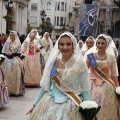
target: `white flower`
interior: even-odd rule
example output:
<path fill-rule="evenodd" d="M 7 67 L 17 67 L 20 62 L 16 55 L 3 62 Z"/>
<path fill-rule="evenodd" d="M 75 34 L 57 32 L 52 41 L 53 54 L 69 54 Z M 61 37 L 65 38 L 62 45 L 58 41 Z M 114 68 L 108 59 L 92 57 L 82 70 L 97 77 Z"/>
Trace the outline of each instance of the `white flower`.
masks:
<path fill-rule="evenodd" d="M 116 93 L 119 94 L 120 94 L 120 87 L 117 87 L 116 89 Z"/>
<path fill-rule="evenodd" d="M 98 108 L 98 104 L 94 101 L 83 101 L 80 105 L 83 109 L 90 108 L 88 109 L 93 108 Z"/>
<path fill-rule="evenodd" d="M 2 58 L 4 58 L 6 57 L 2 54 L 0 54 L 1 59 Z"/>
<path fill-rule="evenodd" d="M 24 56 L 26 55 L 22 53 L 20 56 L 22 56 L 20 57 Z"/>

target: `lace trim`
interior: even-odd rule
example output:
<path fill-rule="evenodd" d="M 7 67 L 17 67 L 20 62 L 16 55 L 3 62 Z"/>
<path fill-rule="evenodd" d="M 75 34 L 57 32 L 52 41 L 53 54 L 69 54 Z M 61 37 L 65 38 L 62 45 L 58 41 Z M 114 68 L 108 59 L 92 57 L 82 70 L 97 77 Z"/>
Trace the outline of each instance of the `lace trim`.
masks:
<path fill-rule="evenodd" d="M 76 63 L 74 59 L 70 59 L 72 60 L 68 60 L 70 61 L 66 63 L 65 68 L 63 71 L 62 78 L 62 80 L 64 80 L 68 77 L 75 75 L 73 74 L 80 72 L 78 73 L 84 72 L 87 68 L 86 63 L 85 65 L 84 61 L 76 61 Z"/>

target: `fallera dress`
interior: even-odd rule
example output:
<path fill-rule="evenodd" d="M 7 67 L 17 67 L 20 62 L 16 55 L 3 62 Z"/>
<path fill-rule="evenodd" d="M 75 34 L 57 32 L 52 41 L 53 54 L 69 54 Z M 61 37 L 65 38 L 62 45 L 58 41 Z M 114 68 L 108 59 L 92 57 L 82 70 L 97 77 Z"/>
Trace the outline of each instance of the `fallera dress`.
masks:
<path fill-rule="evenodd" d="M 93 80 L 92 84 L 92 88 L 91 92 L 93 100 L 95 100 L 101 107 L 101 108 L 97 115 L 97 120 L 118 120 L 118 102 L 117 97 L 114 90 L 113 89 L 109 84 L 105 82 L 95 73 L 94 69 L 90 66 L 91 78 Z M 106 60 L 96 60 L 97 63 L 105 74 L 111 78 L 111 77 L 118 76 L 117 70 L 116 67 L 116 63 L 115 58 L 109 55 L 108 54 Z"/>
<path fill-rule="evenodd" d="M 19 57 L 14 54 L 21 53 L 21 45 L 17 44 L 17 43 L 16 39 L 13 43 L 6 41 L 4 45 L 4 49 L 2 51 L 3 53 L 7 53 L 12 52 L 12 55 L 10 56 L 6 56 L 5 61 L 4 59 L 2 66 L 1 64 L 1 68 L 3 71 L 7 86 L 8 86 L 8 90 L 10 95 L 23 95 L 25 92 L 24 76 L 24 68 L 21 60 L 20 57 Z"/>
<path fill-rule="evenodd" d="M 22 46 L 23 46 L 22 53 L 25 54 L 25 60 L 24 58 L 23 63 L 25 70 L 25 77 L 24 82 L 25 80 L 25 85 L 30 86 L 40 86 L 40 82 L 42 74 L 42 70 L 40 62 L 40 50 L 38 46 L 39 45 L 35 43 L 37 42 L 33 42 L 27 43 L 29 42 L 25 41 Z M 29 49 L 28 52 L 27 54 L 27 49 Z M 29 48 L 27 48 L 28 46 L 29 43 Z"/>
<path fill-rule="evenodd" d="M 30 116 L 29 120 L 84 120 L 84 119 L 75 103 L 66 95 L 58 88 L 51 78 L 50 79 L 50 90 L 46 92 L 42 87 L 39 94 L 39 95 L 34 103 L 36 106 Z M 60 78 L 61 86 L 60 86 L 63 91 L 70 90 L 70 89 L 74 91 L 78 96 L 84 100 L 91 100 L 90 89 L 88 82 L 89 78 L 88 71 L 87 67 L 84 68 L 82 63 L 77 63 L 73 68 L 70 73 L 67 77 L 65 77 L 63 76 L 67 73 L 63 72 L 63 69 L 58 69 L 57 67 L 57 74 Z M 71 61 L 69 64 L 72 64 L 69 66 L 73 65 Z M 66 84 L 61 84 L 64 83 Z M 67 84 L 68 86 L 65 85 Z"/>

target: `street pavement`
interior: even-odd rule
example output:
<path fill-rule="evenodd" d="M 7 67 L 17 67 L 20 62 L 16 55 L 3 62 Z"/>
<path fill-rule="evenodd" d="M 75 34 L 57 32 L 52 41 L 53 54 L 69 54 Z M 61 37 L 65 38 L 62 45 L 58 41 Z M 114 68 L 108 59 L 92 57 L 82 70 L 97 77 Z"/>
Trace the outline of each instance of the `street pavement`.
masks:
<path fill-rule="evenodd" d="M 32 106 L 33 103 L 37 96 L 39 92 L 40 88 L 39 87 L 37 88 L 26 88 L 26 92 L 24 96 L 15 97 L 11 96 L 10 95 L 10 100 L 9 102 L 4 108 L 0 109 L 0 120 L 28 120 L 29 115 L 26 115 L 26 114 Z"/>

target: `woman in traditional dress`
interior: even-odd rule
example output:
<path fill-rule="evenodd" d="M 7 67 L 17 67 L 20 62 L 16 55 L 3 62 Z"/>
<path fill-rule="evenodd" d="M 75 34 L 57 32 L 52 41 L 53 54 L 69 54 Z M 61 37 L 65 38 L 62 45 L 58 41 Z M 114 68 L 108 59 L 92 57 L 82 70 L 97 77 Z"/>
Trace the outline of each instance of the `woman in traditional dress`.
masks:
<path fill-rule="evenodd" d="M 36 35 L 38 43 L 40 46 L 40 59 L 41 67 L 42 75 L 44 70 L 45 64 L 45 62 L 44 57 L 42 53 L 45 53 L 42 51 L 45 51 L 44 47 L 41 40 L 42 40 L 42 36 L 39 36 L 37 33 L 37 37 Z"/>
<path fill-rule="evenodd" d="M 80 49 L 81 50 L 84 44 L 85 43 L 81 40 L 79 40 L 78 45 Z"/>
<path fill-rule="evenodd" d="M 83 54 L 84 56 L 85 54 L 88 50 L 94 46 L 95 40 L 92 36 L 89 36 L 86 40 L 84 45 L 83 46 L 81 50 Z"/>
<path fill-rule="evenodd" d="M 44 58 L 45 64 L 51 51 L 53 47 L 53 43 L 51 39 L 50 38 L 50 34 L 47 32 L 45 32 L 43 36 L 42 41 L 41 40 L 43 47 L 44 45 L 44 48 L 41 52 L 44 57 Z"/>
<path fill-rule="evenodd" d="M 1 67 L 1 68 L 3 71 L 5 78 L 8 88 L 9 94 L 18 96 L 19 95 L 23 95 L 25 92 L 24 79 L 24 71 L 20 56 L 21 54 L 21 44 L 16 31 L 11 31 L 8 38 L 3 47 L 2 53 L 6 56 L 6 57 L 2 66 Z"/>
<path fill-rule="evenodd" d="M 25 70 L 25 79 L 24 79 L 26 87 L 27 86 L 40 86 L 41 75 L 41 71 L 40 56 L 40 46 L 37 40 L 37 32 L 36 30 L 32 30 L 28 35 L 24 42 L 23 41 L 22 48 L 22 53 L 25 54 L 25 59 L 23 61 L 24 66 Z"/>
<path fill-rule="evenodd" d="M 3 72 L 1 68 L 2 65 L 5 58 L 5 56 L 1 54 L 0 55 L 0 108 L 3 108 L 9 101 L 9 97 L 8 90 L 4 76 Z"/>
<path fill-rule="evenodd" d="M 118 102 L 114 89 L 119 86 L 117 75 L 118 77 L 118 74 L 117 65 L 114 52 L 110 44 L 110 42 L 107 36 L 102 34 L 97 37 L 95 45 L 91 50 L 89 50 L 87 54 L 92 53 L 90 52 L 94 53 L 94 56 L 96 60 L 97 66 L 97 71 L 95 66 L 95 68 L 94 69 L 90 63 L 89 59 L 87 59 L 87 63 L 89 70 L 90 68 L 92 84 L 92 88 L 91 92 L 93 100 L 95 100 L 101 107 L 100 111 L 97 116 L 97 120 L 118 120 Z M 109 78 L 109 82 L 107 82 L 108 80 Z M 102 75 L 105 74 L 105 76 Z M 98 72 L 101 71 L 103 72 Z M 93 64 L 93 61 L 92 62 Z"/>
<path fill-rule="evenodd" d="M 83 120 L 83 118 L 80 113 L 78 107 L 79 106 L 74 98 L 74 100 L 73 100 L 69 97 L 68 96 L 67 92 L 76 95 L 79 100 L 77 101 L 79 101 L 82 97 L 83 101 L 91 100 L 90 89 L 89 82 L 90 80 L 87 66 L 84 60 L 82 59 L 83 57 L 78 47 L 77 48 L 77 43 L 76 39 L 72 34 L 68 32 L 63 32 L 65 33 L 61 34 L 56 43 L 53 49 L 50 54 L 47 62 L 45 68 L 42 79 L 40 83 L 41 87 L 40 92 L 37 98 L 32 107 L 27 114 L 31 112 L 30 119 L 31 120 Z M 56 79 L 60 82 L 57 84 L 55 79 Z"/>

